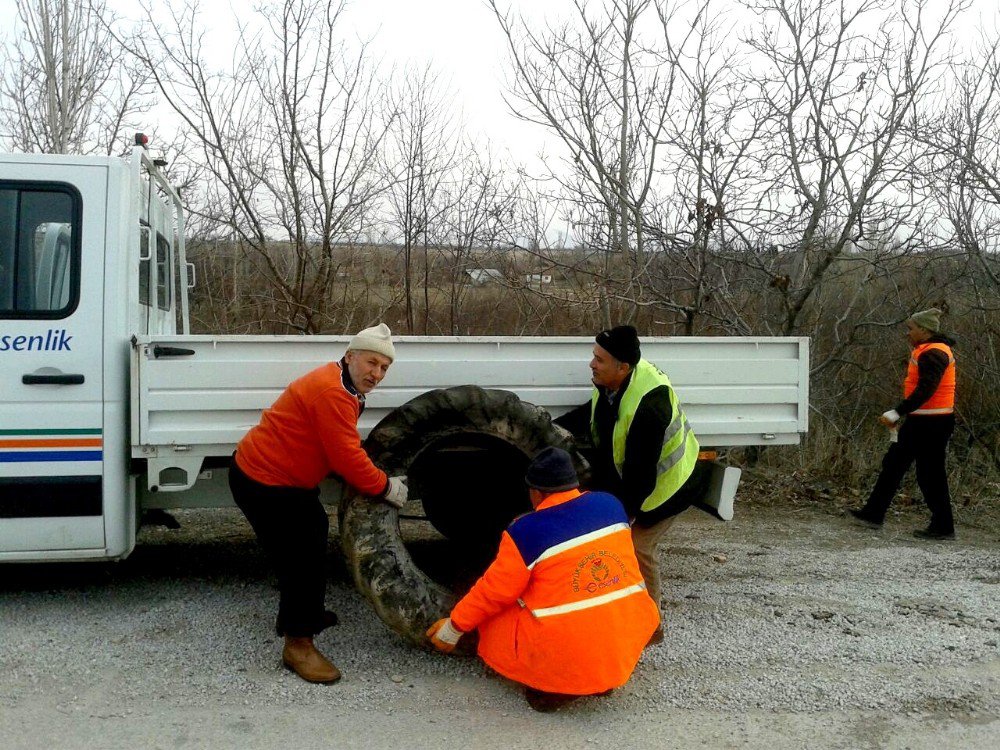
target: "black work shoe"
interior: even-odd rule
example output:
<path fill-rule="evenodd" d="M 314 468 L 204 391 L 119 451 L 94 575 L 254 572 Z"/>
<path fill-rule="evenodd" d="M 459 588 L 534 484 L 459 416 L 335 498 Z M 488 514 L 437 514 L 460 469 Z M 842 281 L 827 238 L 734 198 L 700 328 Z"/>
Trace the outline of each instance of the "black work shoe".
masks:
<path fill-rule="evenodd" d="M 654 630 L 644 648 L 648 648 L 663 642 L 665 638 L 664 627 L 661 625 Z"/>
<path fill-rule="evenodd" d="M 536 711 L 546 713 L 553 712 L 566 705 L 580 698 L 582 696 L 554 693 L 550 693 L 527 687 L 525 689 L 525 697 L 530 707 Z"/>
<path fill-rule="evenodd" d="M 872 518 L 865 514 L 863 510 L 859 509 L 849 509 L 848 513 L 852 516 L 855 521 L 862 525 L 872 529 L 879 529 L 883 527 L 883 522 Z"/>
<path fill-rule="evenodd" d="M 929 528 L 925 529 L 918 529 L 913 532 L 913 536 L 919 539 L 930 540 L 955 540 L 956 538 L 954 531 L 948 532 L 939 531 Z"/>

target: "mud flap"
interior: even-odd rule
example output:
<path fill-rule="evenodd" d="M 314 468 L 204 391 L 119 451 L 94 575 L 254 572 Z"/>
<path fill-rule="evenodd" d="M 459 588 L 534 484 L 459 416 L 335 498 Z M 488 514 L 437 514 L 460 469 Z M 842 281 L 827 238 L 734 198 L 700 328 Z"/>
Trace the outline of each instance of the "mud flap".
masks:
<path fill-rule="evenodd" d="M 694 506 L 724 521 L 730 521 L 734 516 L 734 500 L 742 472 L 739 468 L 727 466 L 713 460 L 706 494 L 702 500 L 694 503 Z"/>

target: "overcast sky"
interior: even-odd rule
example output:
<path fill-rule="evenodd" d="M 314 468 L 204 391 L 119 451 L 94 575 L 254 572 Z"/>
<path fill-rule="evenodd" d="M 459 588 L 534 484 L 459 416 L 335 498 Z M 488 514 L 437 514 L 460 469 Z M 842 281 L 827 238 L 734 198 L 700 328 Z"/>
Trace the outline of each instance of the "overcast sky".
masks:
<path fill-rule="evenodd" d="M 498 150 L 509 150 L 519 161 L 529 161 L 545 144 L 545 135 L 539 128 L 514 121 L 509 115 L 502 98 L 504 62 L 506 58 L 505 40 L 490 10 L 482 0 L 349 0 L 342 28 L 345 36 L 353 32 L 362 38 L 372 39 L 371 49 L 388 67 L 413 65 L 418 68 L 431 61 L 454 92 L 456 105 L 463 111 L 470 134 L 483 134 Z M 244 9 L 252 4 L 238 0 L 202 0 L 202 9 L 206 22 L 217 35 L 219 50 L 233 49 L 231 45 L 220 43 L 234 32 L 236 7 L 245 20 L 249 15 Z M 567 16 L 572 7 L 571 0 L 503 0 L 500 4 L 539 22 L 546 16 Z M 0 38 L 8 39 L 16 12 L 15 0 L 0 0 Z M 125 0 L 108 0 L 108 5 L 125 17 L 135 16 L 136 3 Z M 227 60 L 220 57 L 219 66 L 225 65 Z"/>
<path fill-rule="evenodd" d="M 362 38 L 373 38 L 372 50 L 387 65 L 420 67 L 431 61 L 454 92 L 456 105 L 463 111 L 470 134 L 483 134 L 498 151 L 508 150 L 518 161 L 529 163 L 542 148 L 551 152 L 558 149 L 540 127 L 519 122 L 510 116 L 502 98 L 507 48 L 497 23 L 483 0 L 350 0 L 343 26 L 345 36 L 352 30 Z M 244 20 L 250 15 L 245 9 L 252 4 L 243 0 L 202 0 L 203 13 L 221 52 L 232 49 L 232 45 L 223 42 L 233 33 L 237 11 Z M 572 0 L 500 0 L 500 5 L 528 18 L 536 29 L 546 18 L 569 18 L 573 15 Z M 992 26 L 996 18 L 997 0 L 971 0 L 974 7 L 963 25 L 971 31 L 979 25 Z M 15 14 L 15 0 L 0 0 L 0 37 L 8 36 Z M 126 16 L 135 15 L 136 3 L 132 0 L 108 0 L 109 6 Z M 736 1 L 721 0 L 716 7 L 732 9 L 741 5 Z M 943 4 L 946 0 L 931 0 L 932 4 Z M 649 22 L 655 23 L 655 14 L 650 14 Z M 222 57 L 219 66 L 228 62 Z"/>
<path fill-rule="evenodd" d="M 389 64 L 422 66 L 427 61 L 431 62 L 451 85 L 471 131 L 482 133 L 500 148 L 506 147 L 521 161 L 528 161 L 544 144 L 544 133 L 539 127 L 514 121 L 503 101 L 504 71 L 507 54 L 506 41 L 491 11 L 482 0 L 355 0 L 349 7 L 348 18 L 365 37 L 375 33 L 373 47 Z M 568 15 L 572 7 L 571 0 L 501 0 L 500 7 L 508 6 L 540 23 L 545 15 Z"/>

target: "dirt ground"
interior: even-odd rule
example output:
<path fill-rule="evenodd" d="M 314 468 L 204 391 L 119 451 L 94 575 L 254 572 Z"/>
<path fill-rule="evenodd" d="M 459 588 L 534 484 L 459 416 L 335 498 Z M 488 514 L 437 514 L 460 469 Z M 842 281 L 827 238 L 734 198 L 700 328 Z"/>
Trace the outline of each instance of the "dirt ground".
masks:
<path fill-rule="evenodd" d="M 339 685 L 309 686 L 280 668 L 278 640 L 272 630 L 276 591 L 244 520 L 234 511 L 178 512 L 182 529 L 145 528 L 131 558 L 113 565 L 6 566 L 0 570 L 0 748 L 29 748 L 533 748 L 576 748 L 602 745 L 627 748 L 983 748 L 1000 746 L 1000 537 L 995 526 L 962 525 L 955 543 L 921 543 L 909 535 L 924 519 L 918 508 L 893 517 L 879 533 L 857 528 L 829 507 L 738 506 L 736 519 L 726 525 L 694 510 L 684 514 L 663 551 L 667 640 L 647 651 L 629 684 L 606 698 L 586 699 L 550 716 L 531 712 L 516 687 L 487 672 L 475 659 L 446 657 L 410 648 L 384 627 L 351 585 L 337 555 L 331 555 L 328 602 L 342 621 L 318 640 L 346 674 Z"/>

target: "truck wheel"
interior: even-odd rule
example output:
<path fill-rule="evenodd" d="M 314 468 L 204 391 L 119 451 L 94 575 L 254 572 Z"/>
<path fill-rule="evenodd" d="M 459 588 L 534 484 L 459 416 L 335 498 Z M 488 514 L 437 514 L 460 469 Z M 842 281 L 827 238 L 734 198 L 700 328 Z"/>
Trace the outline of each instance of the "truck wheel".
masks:
<path fill-rule="evenodd" d="M 570 434 L 552 423 L 548 412 L 505 391 L 463 386 L 426 392 L 391 412 L 371 432 L 364 444 L 369 456 L 390 475 L 407 475 L 411 503 L 422 503 L 427 518 L 443 535 L 481 559 L 491 558 L 504 528 L 516 516 L 531 509 L 523 476 L 531 457 L 550 444 L 569 450 L 582 474 L 587 463 L 575 452 Z M 401 539 L 398 512 L 386 503 L 372 501 L 347 490 L 339 508 L 341 540 L 347 562 L 359 590 L 370 601 L 381 619 L 393 630 L 412 643 L 426 646 L 425 631 L 433 622 L 447 614 L 458 599 L 457 593 L 431 579 L 417 567 Z"/>

